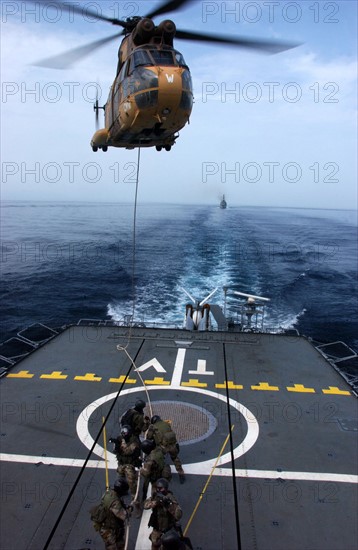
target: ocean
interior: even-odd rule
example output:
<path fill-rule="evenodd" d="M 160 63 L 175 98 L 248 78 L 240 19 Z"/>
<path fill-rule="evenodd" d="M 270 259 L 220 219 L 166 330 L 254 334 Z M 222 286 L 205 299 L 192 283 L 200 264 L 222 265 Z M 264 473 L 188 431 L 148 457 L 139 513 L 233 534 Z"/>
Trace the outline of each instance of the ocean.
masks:
<path fill-rule="evenodd" d="M 1 209 L 1 342 L 34 323 L 42 323 L 54 328 L 86 319 L 120 320 L 134 312 L 135 320 L 149 324 L 156 322 L 182 326 L 187 298 L 183 288 L 200 301 L 218 286 L 212 301 L 223 306 L 224 300 L 223 286 L 227 286 L 227 314 L 235 318 L 238 310 L 238 298 L 233 294 L 234 290 L 270 298 L 265 315 L 265 325 L 273 330 L 296 328 L 300 333 L 322 342 L 341 340 L 358 350 L 357 285 L 357 219 L 355 211 L 242 207 L 229 207 L 222 211 L 218 206 L 147 204 L 137 206 L 135 256 L 133 256 L 133 204 L 3 202 Z"/>

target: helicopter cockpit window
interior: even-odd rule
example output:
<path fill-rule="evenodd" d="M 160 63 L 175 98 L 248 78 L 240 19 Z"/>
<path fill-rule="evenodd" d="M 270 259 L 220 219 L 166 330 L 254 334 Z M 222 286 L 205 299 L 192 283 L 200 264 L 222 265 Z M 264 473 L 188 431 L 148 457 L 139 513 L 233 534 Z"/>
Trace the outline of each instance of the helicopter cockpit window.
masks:
<path fill-rule="evenodd" d="M 173 57 L 173 51 L 171 50 L 165 51 L 167 50 L 151 49 L 150 52 L 156 65 L 163 66 L 173 66 L 177 65 Z"/>
<path fill-rule="evenodd" d="M 180 52 L 176 51 L 174 52 L 176 63 L 180 66 L 188 67 L 187 66 L 183 56 Z"/>
<path fill-rule="evenodd" d="M 135 68 L 140 66 L 144 66 L 153 65 L 153 62 L 149 55 L 147 51 L 143 50 L 138 50 L 136 51 L 135 51 L 132 57 L 132 67 L 130 68 Z"/>

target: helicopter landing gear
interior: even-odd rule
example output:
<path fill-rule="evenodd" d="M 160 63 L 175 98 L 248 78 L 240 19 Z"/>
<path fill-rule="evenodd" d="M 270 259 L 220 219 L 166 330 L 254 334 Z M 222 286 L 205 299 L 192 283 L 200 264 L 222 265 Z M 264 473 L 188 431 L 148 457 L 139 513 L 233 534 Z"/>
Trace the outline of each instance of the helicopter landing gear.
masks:
<path fill-rule="evenodd" d="M 169 152 L 171 149 L 171 145 L 166 145 L 165 144 L 164 149 Z M 156 148 L 157 151 L 162 151 L 163 147 L 164 146 L 161 146 L 157 145 Z"/>
<path fill-rule="evenodd" d="M 103 152 L 107 152 L 108 148 L 108 146 L 106 145 L 102 146 L 92 145 L 92 151 L 97 153 L 98 149 L 102 149 Z"/>

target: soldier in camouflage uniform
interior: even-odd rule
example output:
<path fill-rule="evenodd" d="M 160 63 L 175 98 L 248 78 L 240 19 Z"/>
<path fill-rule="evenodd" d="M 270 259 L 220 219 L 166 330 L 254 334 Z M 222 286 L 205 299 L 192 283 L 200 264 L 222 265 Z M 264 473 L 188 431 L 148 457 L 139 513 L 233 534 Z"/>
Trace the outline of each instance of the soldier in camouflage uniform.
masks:
<path fill-rule="evenodd" d="M 101 519 L 92 517 L 95 530 L 98 531 L 104 541 L 106 550 L 123 550 L 125 547 L 125 525 L 124 521 L 129 517 L 129 511 L 121 498 L 126 495 L 128 491 L 128 484 L 124 478 L 119 478 L 114 484 L 113 489 L 107 489 L 101 500 L 104 509 Z"/>
<path fill-rule="evenodd" d="M 174 432 L 171 428 L 168 422 L 162 420 L 158 415 L 154 415 L 151 419 L 151 423 L 147 432 L 147 439 L 154 440 L 157 446 L 160 446 L 164 454 L 169 454 L 179 475 L 180 484 L 185 482 L 185 476 L 181 461 L 179 457 L 179 445 Z"/>
<path fill-rule="evenodd" d="M 171 474 L 169 466 L 165 464 L 165 457 L 160 447 L 156 447 L 154 440 L 144 440 L 141 444 L 142 451 L 146 455 L 144 462 L 140 471 L 140 475 L 143 483 L 142 494 L 144 500 L 146 499 L 149 483 L 152 483 L 152 492 L 155 490 L 157 479 L 164 477 L 170 480 Z"/>
<path fill-rule="evenodd" d="M 120 425 L 128 425 L 133 429 L 133 434 L 138 437 L 144 432 L 148 429 L 149 423 L 149 417 L 144 416 L 144 409 L 146 405 L 143 400 L 137 400 L 135 404 L 134 408 L 128 409 L 123 415 L 120 420 Z"/>
<path fill-rule="evenodd" d="M 112 438 L 108 441 L 114 443 L 114 452 L 115 452 L 118 464 L 117 471 L 120 477 L 124 477 L 128 483 L 132 499 L 132 503 L 135 507 L 136 511 L 136 517 L 140 517 L 140 507 L 139 502 L 136 497 L 137 493 L 138 473 L 135 467 L 140 467 L 142 463 L 140 458 L 141 450 L 139 438 L 133 434 L 130 426 L 122 426 L 120 436 L 116 438 Z"/>
<path fill-rule="evenodd" d="M 152 550 L 158 549 L 162 547 L 161 539 L 163 534 L 176 527 L 176 523 L 182 518 L 182 511 L 178 503 L 173 494 L 169 489 L 169 484 L 167 480 L 162 478 L 157 480 L 156 489 L 151 498 L 147 499 L 144 503 L 144 508 L 153 510 L 148 524 L 147 525 L 154 528 L 149 537 L 152 543 Z"/>

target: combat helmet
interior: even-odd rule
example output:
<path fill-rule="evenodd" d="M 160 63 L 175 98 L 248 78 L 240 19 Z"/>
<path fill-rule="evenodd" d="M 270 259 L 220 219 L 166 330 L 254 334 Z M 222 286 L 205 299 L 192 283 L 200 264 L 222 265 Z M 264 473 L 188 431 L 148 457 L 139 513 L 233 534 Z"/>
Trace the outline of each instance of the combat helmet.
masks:
<path fill-rule="evenodd" d="M 164 533 L 163 534 L 160 540 L 163 549 L 166 550 L 180 550 L 181 547 L 182 549 L 182 544 L 180 536 L 176 530 L 174 529 L 170 529 L 170 530 Z"/>
<path fill-rule="evenodd" d="M 135 403 L 134 409 L 138 411 L 138 412 L 142 412 L 146 405 L 144 401 L 139 399 Z"/>
<path fill-rule="evenodd" d="M 155 447 L 156 446 L 154 441 L 146 439 L 141 442 L 141 448 L 144 453 L 148 455 Z"/>
<path fill-rule="evenodd" d="M 128 483 L 124 477 L 119 477 L 115 482 L 113 488 L 115 492 L 116 492 L 118 496 L 124 496 L 128 493 L 129 487 Z"/>
<path fill-rule="evenodd" d="M 169 487 L 169 483 L 167 479 L 163 478 L 161 478 L 157 480 L 156 485 L 156 489 L 159 489 L 161 492 L 161 489 L 164 489 L 165 492 L 168 492 Z"/>
<path fill-rule="evenodd" d="M 132 434 L 133 432 L 132 428 L 128 425 L 123 425 L 121 428 L 120 432 L 122 437 L 126 440 L 128 440 Z"/>

